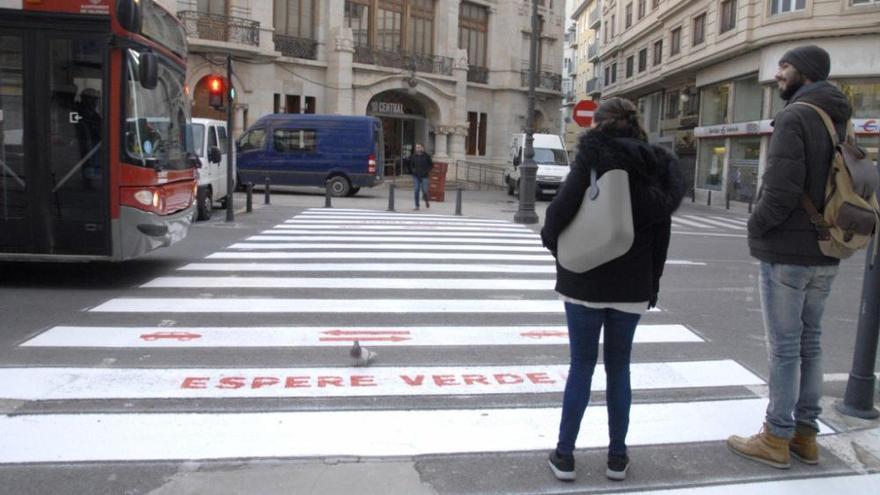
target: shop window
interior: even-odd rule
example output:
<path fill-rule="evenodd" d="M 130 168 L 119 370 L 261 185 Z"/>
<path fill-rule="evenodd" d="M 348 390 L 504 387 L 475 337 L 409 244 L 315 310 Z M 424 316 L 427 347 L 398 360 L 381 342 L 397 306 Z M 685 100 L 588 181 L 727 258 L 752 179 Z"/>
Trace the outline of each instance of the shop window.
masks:
<path fill-rule="evenodd" d="M 728 122 L 728 104 L 730 88 L 730 83 L 723 83 L 702 89 L 701 98 L 701 125 L 704 126 L 716 125 Z"/>
<path fill-rule="evenodd" d="M 699 45 L 705 41 L 706 13 L 701 14 L 694 18 L 693 23 L 693 46 Z"/>
<path fill-rule="evenodd" d="M 771 97 L 770 114 L 765 118 L 773 119 L 777 113 L 783 109 L 786 103 L 779 94 L 778 88 L 776 84 L 773 84 L 768 86 L 770 90 Z"/>
<path fill-rule="evenodd" d="M 736 0 L 723 0 L 720 5 L 721 9 L 720 32 L 723 33 L 734 29 L 736 25 L 736 21 L 737 7 Z"/>
<path fill-rule="evenodd" d="M 849 99 L 854 111 L 853 118 L 876 118 L 880 113 L 880 83 L 867 81 L 851 80 L 842 80 L 836 82 Z"/>
<path fill-rule="evenodd" d="M 743 122 L 760 120 L 763 106 L 763 89 L 756 77 L 752 78 L 738 80 L 734 82 L 734 99 L 733 122 Z"/>
<path fill-rule="evenodd" d="M 466 155 L 486 156 L 487 122 L 487 113 L 468 112 L 468 133 L 465 144 L 466 148 Z"/>
<path fill-rule="evenodd" d="M 755 199 L 758 177 L 758 170 L 760 157 L 761 137 L 735 137 L 730 139 L 731 152 L 730 153 L 728 179 L 728 193 L 733 201 L 749 202 Z"/>
<path fill-rule="evenodd" d="M 804 10 L 806 5 L 806 0 L 770 0 L 770 11 L 771 15 L 774 15 Z"/>
<path fill-rule="evenodd" d="M 722 190 L 722 183 L 726 148 L 724 139 L 699 139 L 699 160 L 696 187 L 705 189 Z"/>
<path fill-rule="evenodd" d="M 657 66 L 662 63 L 663 41 L 662 39 L 654 42 L 653 55 L 653 65 Z"/>
<path fill-rule="evenodd" d="M 681 47 L 681 27 L 677 27 L 671 31 L 670 40 L 670 55 L 671 57 L 679 54 Z"/>
<path fill-rule="evenodd" d="M 856 139 L 859 146 L 866 150 L 870 159 L 876 163 L 878 159 L 878 151 L 880 151 L 880 136 L 876 135 L 859 135 Z"/>
<path fill-rule="evenodd" d="M 647 48 L 644 48 L 639 51 L 638 66 L 638 72 L 644 72 L 647 67 Z"/>
<path fill-rule="evenodd" d="M 697 116 L 699 114 L 700 94 L 694 87 L 685 88 L 685 89 L 682 95 L 682 110 L 681 112 L 683 117 Z"/>
<path fill-rule="evenodd" d="M 664 114 L 665 120 L 671 120 L 678 119 L 680 113 L 679 102 L 680 98 L 680 94 L 679 90 L 671 90 L 666 94 L 665 116 Z"/>
<path fill-rule="evenodd" d="M 648 128 L 648 132 L 653 133 L 658 132 L 661 115 L 661 109 L 663 100 L 663 96 L 662 92 L 658 92 L 651 95 L 649 101 L 651 112 L 650 117 L 646 117 Z"/>

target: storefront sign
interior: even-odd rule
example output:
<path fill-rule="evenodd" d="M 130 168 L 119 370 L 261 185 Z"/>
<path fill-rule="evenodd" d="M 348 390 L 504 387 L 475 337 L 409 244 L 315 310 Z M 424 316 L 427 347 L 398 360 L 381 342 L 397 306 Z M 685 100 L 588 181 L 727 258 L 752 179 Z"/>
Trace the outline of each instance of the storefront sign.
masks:
<path fill-rule="evenodd" d="M 402 103 L 392 102 L 372 102 L 370 105 L 370 109 L 371 113 L 393 114 L 404 115 L 406 114 L 404 107 Z"/>
<path fill-rule="evenodd" d="M 738 123 L 701 127 L 694 128 L 694 135 L 699 138 L 747 135 L 752 135 L 771 134 L 773 130 L 770 120 L 757 121 Z"/>
<path fill-rule="evenodd" d="M 854 132 L 857 134 L 880 135 L 880 118 L 876 119 L 853 119 Z"/>

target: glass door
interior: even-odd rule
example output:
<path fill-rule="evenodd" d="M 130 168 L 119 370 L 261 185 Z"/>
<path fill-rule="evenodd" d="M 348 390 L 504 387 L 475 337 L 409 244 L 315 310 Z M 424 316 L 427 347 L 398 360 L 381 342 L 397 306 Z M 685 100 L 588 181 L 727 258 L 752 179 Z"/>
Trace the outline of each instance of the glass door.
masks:
<path fill-rule="evenodd" d="M 28 184 L 29 178 L 25 168 L 24 135 L 24 115 L 23 100 L 24 88 L 23 65 L 23 37 L 19 35 L 3 35 L 0 30 L 0 252 L 28 252 L 31 244 L 28 221 Z"/>

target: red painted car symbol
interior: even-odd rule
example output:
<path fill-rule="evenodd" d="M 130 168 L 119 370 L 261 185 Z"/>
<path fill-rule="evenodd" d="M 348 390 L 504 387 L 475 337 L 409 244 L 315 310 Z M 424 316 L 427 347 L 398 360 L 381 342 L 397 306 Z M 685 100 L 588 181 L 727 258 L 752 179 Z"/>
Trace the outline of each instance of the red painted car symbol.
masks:
<path fill-rule="evenodd" d="M 147 341 L 154 341 L 163 339 L 183 341 L 187 341 L 202 338 L 201 334 L 186 332 L 156 332 L 149 334 L 141 334 L 140 339 Z"/>

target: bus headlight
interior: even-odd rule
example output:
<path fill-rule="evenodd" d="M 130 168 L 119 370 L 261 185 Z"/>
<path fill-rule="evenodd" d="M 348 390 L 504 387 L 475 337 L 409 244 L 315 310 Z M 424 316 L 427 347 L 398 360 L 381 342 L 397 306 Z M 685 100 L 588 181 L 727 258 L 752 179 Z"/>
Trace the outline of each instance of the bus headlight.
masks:
<path fill-rule="evenodd" d="M 134 195 L 134 197 L 137 201 L 145 206 L 150 206 L 151 204 L 155 207 L 158 200 L 158 194 L 152 191 L 148 190 L 137 191 Z"/>

